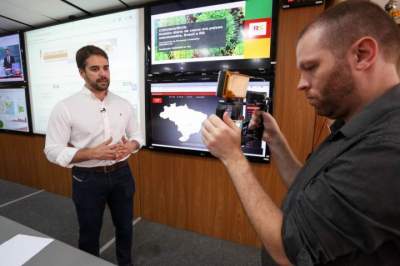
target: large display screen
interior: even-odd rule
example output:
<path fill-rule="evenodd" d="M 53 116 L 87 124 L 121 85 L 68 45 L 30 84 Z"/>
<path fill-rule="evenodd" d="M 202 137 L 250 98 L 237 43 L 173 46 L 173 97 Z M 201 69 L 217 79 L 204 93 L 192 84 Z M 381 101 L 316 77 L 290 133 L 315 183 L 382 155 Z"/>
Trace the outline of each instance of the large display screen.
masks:
<path fill-rule="evenodd" d="M 25 34 L 32 113 L 33 127 L 33 133 L 45 134 L 50 113 L 57 102 L 77 92 L 83 88 L 84 82 L 80 76 L 76 65 L 75 56 L 77 50 L 86 45 L 95 45 L 105 50 L 108 54 L 110 67 L 110 85 L 109 90 L 126 99 L 132 104 L 138 115 L 137 119 L 144 138 L 144 72 L 143 68 L 144 60 L 143 22 L 144 18 L 143 9 L 135 9 L 91 18 L 30 31 Z"/>
<path fill-rule="evenodd" d="M 25 88 L 0 88 L 0 130 L 26 132 L 30 132 L 29 124 L 27 103 L 26 98 L 26 93 Z"/>
<path fill-rule="evenodd" d="M 21 40 L 19 34 L 12 34 L 8 35 L 0 36 L 0 83 L 13 82 L 20 82 L 25 81 L 23 67 L 23 63 L 21 47 Z"/>
<path fill-rule="evenodd" d="M 273 0 L 248 0 L 246 1 L 188 1 L 154 6 L 150 8 L 151 37 L 150 35 L 151 59 L 150 73 L 195 71 L 209 71 L 223 69 L 242 69 L 251 68 L 256 69 L 268 67 L 274 58 L 273 49 L 275 34 L 274 30 Z"/>
<path fill-rule="evenodd" d="M 186 151 L 195 151 L 198 153 L 207 152 L 207 149 L 203 143 L 200 132 L 202 123 L 208 116 L 215 113 L 218 102 L 218 97 L 216 96 L 217 82 L 194 82 L 192 83 L 155 83 L 151 84 L 150 92 L 148 123 L 149 123 L 148 134 L 148 145 L 152 148 L 170 149 Z M 269 151 L 265 142 L 260 139 L 246 142 L 242 147 L 243 151 L 247 156 L 265 161 L 269 161 Z M 270 81 L 251 81 L 248 88 L 248 92 L 256 92 L 265 93 L 266 96 L 270 97 L 271 85 Z M 243 115 L 244 119 L 248 119 L 251 114 L 250 106 L 243 105 Z"/>

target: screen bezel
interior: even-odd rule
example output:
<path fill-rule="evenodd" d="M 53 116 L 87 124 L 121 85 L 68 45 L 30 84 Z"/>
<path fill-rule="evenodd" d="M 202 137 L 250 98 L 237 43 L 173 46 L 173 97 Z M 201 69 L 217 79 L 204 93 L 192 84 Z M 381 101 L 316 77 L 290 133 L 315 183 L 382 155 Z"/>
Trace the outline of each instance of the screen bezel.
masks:
<path fill-rule="evenodd" d="M 216 77 L 210 79 L 207 77 L 203 77 L 200 75 L 199 77 L 195 78 L 191 76 L 187 78 L 182 77 L 179 79 L 159 79 L 157 80 L 153 79 L 152 81 L 148 80 L 146 81 L 145 96 L 146 133 L 147 146 L 146 144 L 145 148 L 152 150 L 163 151 L 197 156 L 210 157 L 214 156 L 208 151 L 204 151 L 196 150 L 188 148 L 179 148 L 158 146 L 152 145 L 152 133 L 151 122 L 152 124 L 151 115 L 151 83 L 185 83 L 208 82 L 217 82 Z M 273 102 L 275 81 L 273 72 L 269 72 L 252 78 L 250 81 L 270 81 L 270 97 L 271 99 L 269 111 L 272 115 L 273 111 Z M 256 162 L 265 163 L 269 163 L 271 155 L 267 144 L 266 149 L 266 155 L 265 157 L 246 155 L 246 157 L 249 161 Z"/>
<path fill-rule="evenodd" d="M 16 35 L 18 36 L 20 54 L 21 62 L 21 69 L 23 73 L 23 79 L 21 80 L 14 80 L 10 81 L 8 80 L 4 80 L 4 81 L 0 79 L 0 86 L 1 88 L 6 87 L 15 87 L 26 86 L 28 81 L 28 76 L 26 64 L 25 49 L 25 45 L 24 36 L 23 32 L 19 31 L 16 32 L 4 34 L 0 34 L 0 38 Z"/>
<path fill-rule="evenodd" d="M 145 39 L 146 73 L 151 76 L 179 73 L 188 73 L 201 72 L 207 74 L 223 69 L 241 71 L 251 69 L 261 72 L 266 71 L 271 71 L 276 61 L 276 51 L 278 19 L 278 5 L 275 1 L 271 0 L 272 4 L 272 21 L 271 38 L 270 59 L 247 59 L 225 60 L 211 61 L 193 62 L 179 63 L 159 64 L 153 65 L 152 60 L 151 33 L 151 15 L 155 15 L 180 10 L 196 8 L 234 2 L 238 2 L 240 1 L 217 0 L 205 0 L 201 1 L 189 0 L 187 1 L 176 1 L 159 4 L 151 5 L 145 8 Z"/>

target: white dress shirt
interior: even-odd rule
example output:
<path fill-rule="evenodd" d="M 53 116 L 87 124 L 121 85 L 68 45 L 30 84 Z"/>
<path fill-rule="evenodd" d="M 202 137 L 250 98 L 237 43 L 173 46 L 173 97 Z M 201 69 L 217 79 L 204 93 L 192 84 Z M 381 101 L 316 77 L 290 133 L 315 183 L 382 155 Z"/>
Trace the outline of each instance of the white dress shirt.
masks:
<path fill-rule="evenodd" d="M 70 168 L 74 166 L 87 167 L 104 166 L 113 164 L 117 161 L 109 160 L 90 160 L 72 164 L 70 163 L 78 150 L 84 148 L 92 148 L 104 142 L 112 137 L 112 144 L 120 142 L 122 137 L 124 137 L 129 140 L 136 140 L 141 147 L 144 142 L 140 133 L 134 110 L 130 103 L 124 99 L 114 94 L 109 91 L 103 101 L 99 100 L 88 88 L 84 87 L 81 91 L 63 100 L 57 104 L 53 110 L 49 119 L 44 151 L 49 161 L 64 167 Z"/>

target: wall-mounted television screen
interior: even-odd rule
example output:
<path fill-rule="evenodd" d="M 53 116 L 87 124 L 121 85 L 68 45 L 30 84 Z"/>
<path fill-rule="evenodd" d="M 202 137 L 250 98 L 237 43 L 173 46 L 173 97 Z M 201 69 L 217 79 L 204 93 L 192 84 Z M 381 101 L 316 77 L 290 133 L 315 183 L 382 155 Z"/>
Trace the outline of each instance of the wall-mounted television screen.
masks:
<path fill-rule="evenodd" d="M 30 132 L 29 120 L 26 92 L 25 88 L 0 88 L 0 130 L 12 131 L 25 132 Z"/>
<path fill-rule="evenodd" d="M 21 41 L 20 35 L 17 33 L 13 34 L 0 36 L 0 83 L 17 82 L 21 82 L 25 81 L 24 72 L 24 68 L 22 56 Z"/>
<path fill-rule="evenodd" d="M 184 83 L 154 83 L 150 84 L 150 94 L 147 101 L 149 105 L 147 108 L 148 112 L 147 117 L 148 126 L 147 131 L 147 143 L 150 148 L 188 152 L 202 155 L 208 154 L 207 149 L 202 141 L 200 130 L 203 121 L 210 115 L 215 113 L 217 107 L 218 99 L 216 95 L 217 86 L 217 82 L 186 82 Z M 247 141 L 242 148 L 244 153 L 251 159 L 263 161 L 269 161 L 269 151 L 265 142 L 260 139 L 257 140 Z M 265 93 L 266 96 L 270 97 L 271 89 L 271 82 L 267 81 L 251 81 L 248 88 L 248 92 L 256 92 Z M 243 115 L 246 120 L 252 113 L 249 105 L 244 105 L 243 110 Z"/>
<path fill-rule="evenodd" d="M 109 14 L 38 29 L 27 31 L 25 35 L 32 113 L 33 127 L 33 133 L 45 134 L 50 113 L 57 102 L 83 89 L 84 81 L 80 76 L 75 59 L 76 51 L 86 45 L 95 45 L 105 50 L 108 55 L 110 68 L 110 91 L 126 99 L 131 103 L 137 114 L 137 120 L 142 131 L 143 139 L 145 138 L 144 127 L 144 52 L 143 29 L 144 14 L 143 9 L 135 9 L 126 11 Z"/>
<path fill-rule="evenodd" d="M 148 52 L 149 72 L 153 74 L 192 71 L 214 71 L 222 69 L 268 69 L 275 57 L 274 52 L 275 41 L 276 13 L 273 0 L 219 1 L 207 1 L 183 1 L 151 6 L 147 12 L 147 25 L 150 24 L 148 40 L 150 44 L 150 52 Z"/>

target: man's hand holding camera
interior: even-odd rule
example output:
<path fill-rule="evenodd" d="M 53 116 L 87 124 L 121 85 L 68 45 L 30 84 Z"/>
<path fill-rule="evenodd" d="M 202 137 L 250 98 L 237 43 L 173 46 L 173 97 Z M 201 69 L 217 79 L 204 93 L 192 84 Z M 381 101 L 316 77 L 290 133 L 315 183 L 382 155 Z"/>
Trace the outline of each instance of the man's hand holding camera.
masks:
<path fill-rule="evenodd" d="M 241 129 L 237 127 L 227 113 L 225 113 L 222 120 L 212 114 L 208 119 L 204 121 L 201 132 L 202 132 L 203 141 L 211 153 L 225 163 L 228 160 L 232 158 L 238 158 L 238 154 L 241 153 Z M 264 131 L 262 137 L 272 149 L 281 145 L 285 145 L 286 143 L 285 139 L 275 119 L 268 112 L 260 111 L 256 111 L 252 116 L 249 126 L 250 129 L 254 129 L 263 126 Z"/>
<path fill-rule="evenodd" d="M 204 121 L 201 129 L 203 141 L 211 153 L 218 158 L 226 165 L 229 161 L 235 160 L 243 156 L 241 149 L 241 129 L 236 126 L 236 125 L 229 116 L 228 113 L 225 112 L 222 120 L 215 115 L 211 115 L 209 118 Z"/>
<path fill-rule="evenodd" d="M 261 126 L 262 124 L 264 129 L 262 139 L 268 143 L 266 144 L 272 145 L 277 143 L 282 135 L 282 134 L 278 125 L 276 121 L 272 116 L 272 115 L 267 112 L 260 111 L 256 111 L 252 116 L 249 126 L 250 130 Z"/>

